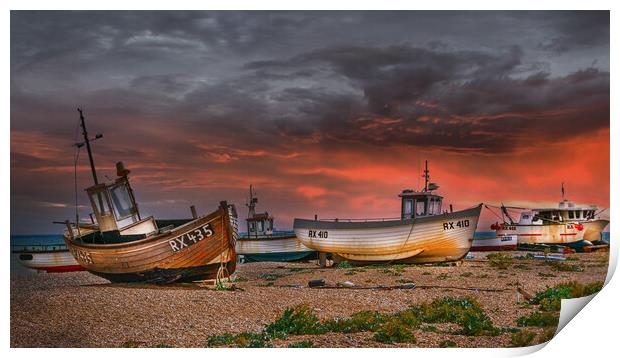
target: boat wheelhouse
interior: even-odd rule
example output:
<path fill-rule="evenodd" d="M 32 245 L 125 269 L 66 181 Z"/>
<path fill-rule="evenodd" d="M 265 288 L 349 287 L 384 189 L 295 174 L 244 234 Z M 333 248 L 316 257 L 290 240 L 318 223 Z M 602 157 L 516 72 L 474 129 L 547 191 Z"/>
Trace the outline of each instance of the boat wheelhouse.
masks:
<path fill-rule="evenodd" d="M 434 193 L 440 186 L 429 182 L 430 178 L 427 161 L 423 176 L 425 180 L 424 189 L 417 191 L 409 189 L 401 191 L 401 219 L 366 220 L 361 219 L 310 220 L 306 219 L 294 219 L 294 230 L 299 240 L 308 247 L 324 253 L 332 253 L 336 262 L 345 260 L 360 264 L 383 262 L 426 263 L 454 261 L 462 259 L 470 249 L 480 213 L 482 204 L 460 211 L 442 211 L 443 197 Z"/>
<path fill-rule="evenodd" d="M 296 237 L 294 231 L 274 231 L 274 217 L 267 212 L 260 213 L 256 213 L 256 207 L 258 200 L 251 185 L 249 201 L 246 205 L 248 208 L 248 216 L 246 220 L 247 228 L 247 233 L 241 234 L 236 243 L 236 252 L 242 261 L 246 262 L 259 261 L 275 261 L 279 262 L 304 260 L 316 257 L 316 252 L 313 250 L 304 246 Z"/>

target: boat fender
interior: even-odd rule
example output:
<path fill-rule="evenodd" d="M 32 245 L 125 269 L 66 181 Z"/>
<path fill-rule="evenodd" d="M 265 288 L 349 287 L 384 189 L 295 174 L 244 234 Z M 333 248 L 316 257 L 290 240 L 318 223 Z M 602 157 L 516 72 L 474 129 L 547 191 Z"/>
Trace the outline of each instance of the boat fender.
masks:
<path fill-rule="evenodd" d="M 312 280 L 308 282 L 308 287 L 321 287 L 326 285 L 326 283 L 324 279 L 315 279 L 317 280 Z"/>
<path fill-rule="evenodd" d="M 344 287 L 353 287 L 356 285 L 352 282 L 350 281 L 346 281 L 341 284 L 343 288 Z"/>

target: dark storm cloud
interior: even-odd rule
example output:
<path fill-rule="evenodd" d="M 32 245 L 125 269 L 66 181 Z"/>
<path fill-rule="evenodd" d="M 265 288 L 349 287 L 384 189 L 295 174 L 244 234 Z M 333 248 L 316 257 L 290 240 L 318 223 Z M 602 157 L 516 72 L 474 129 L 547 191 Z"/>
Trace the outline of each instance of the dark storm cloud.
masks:
<path fill-rule="evenodd" d="M 303 185 L 307 174 L 290 172 L 289 163 L 340 166 L 332 152 L 356 147 L 356 156 L 382 161 L 373 154 L 401 147 L 437 149 L 443 153 L 476 152 L 489 156 L 516 153 L 529 146 L 567 140 L 576 135 L 586 135 L 609 126 L 609 12 L 541 12 L 379 11 L 258 12 L 56 11 L 12 11 L 11 16 L 11 156 L 12 224 L 38 212 L 48 225 L 52 207 L 73 198 L 73 185 L 59 186 L 73 181 L 73 143 L 76 139 L 77 106 L 85 106 L 91 133 L 104 132 L 104 139 L 95 143 L 96 161 L 103 171 L 113 176 L 112 163 L 122 158 L 134 169 L 149 202 L 171 190 L 171 199 L 212 199 L 246 185 L 249 180 L 263 184 L 280 181 L 278 189 Z M 326 189 L 343 192 L 352 186 L 327 174 L 310 175 L 312 187 L 300 191 L 311 198 Z M 298 192 L 283 191 L 280 195 L 303 206 L 308 204 Z M 79 170 L 80 182 L 89 182 L 88 167 Z M 215 193 L 195 188 L 214 188 Z"/>

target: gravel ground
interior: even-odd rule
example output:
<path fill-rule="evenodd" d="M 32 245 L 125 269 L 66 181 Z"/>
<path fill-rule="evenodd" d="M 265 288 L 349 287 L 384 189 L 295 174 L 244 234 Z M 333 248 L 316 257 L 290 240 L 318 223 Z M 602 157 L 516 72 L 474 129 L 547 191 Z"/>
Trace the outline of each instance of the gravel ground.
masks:
<path fill-rule="evenodd" d="M 461 266 L 408 266 L 401 270 L 377 268 L 341 269 L 320 269 L 314 261 L 303 263 L 251 263 L 239 265 L 235 276 L 241 281 L 235 284 L 244 290 L 215 291 L 202 284 L 188 284 L 168 286 L 133 284 L 114 284 L 86 272 L 55 274 L 11 274 L 11 347 L 118 347 L 129 344 L 145 347 L 163 344 L 179 347 L 204 347 L 207 336 L 229 332 L 258 331 L 281 315 L 285 308 L 304 303 L 309 305 L 320 318 L 346 317 L 361 310 L 375 310 L 383 312 L 395 312 L 416 304 L 442 297 L 475 297 L 497 327 L 515 327 L 517 318 L 532 310 L 518 304 L 517 283 L 530 294 L 570 279 L 585 283 L 604 280 L 607 272 L 608 251 L 592 253 L 568 255 L 579 259 L 566 262 L 584 267 L 584 272 L 559 272 L 537 260 L 515 260 L 510 268 L 503 270 L 491 267 L 486 260 L 487 253 L 476 253 L 474 260 L 465 260 Z M 417 347 L 437 347 L 440 341 L 450 339 L 460 347 L 501 347 L 510 345 L 510 333 L 494 337 L 469 337 L 416 330 Z M 275 345 L 284 347 L 293 342 L 309 340 L 322 347 L 378 347 L 389 346 L 374 341 L 370 332 L 350 334 L 328 334 L 312 336 L 292 336 L 286 341 L 273 341 Z M 418 286 L 414 289 L 378 290 L 312 289 L 306 287 L 308 280 L 323 278 L 330 284 L 352 280 L 357 286 L 396 285 L 406 281 L 413 282 Z M 486 292 L 445 287 L 504 289 L 500 292 Z M 303 288 L 279 287 L 284 285 L 303 285 Z M 524 252 L 509 252 L 514 255 L 524 255 Z M 418 288 L 425 285 L 442 287 Z M 538 274 L 554 275 L 547 277 Z"/>

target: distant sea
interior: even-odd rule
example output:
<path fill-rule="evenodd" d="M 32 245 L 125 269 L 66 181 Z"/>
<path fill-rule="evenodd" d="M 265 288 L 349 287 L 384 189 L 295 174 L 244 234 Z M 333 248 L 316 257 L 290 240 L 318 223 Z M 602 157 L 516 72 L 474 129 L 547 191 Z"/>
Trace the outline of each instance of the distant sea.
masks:
<path fill-rule="evenodd" d="M 42 245 L 52 245 L 65 246 L 64 240 L 62 235 L 55 234 L 51 235 L 11 235 L 10 239 L 11 245 L 11 251 L 21 249 L 25 246 Z M 18 254 L 11 253 L 10 268 L 12 274 L 13 272 L 20 273 L 27 273 L 29 272 L 36 273 L 37 271 L 26 268 L 19 264 L 18 259 Z M 475 232 L 475 238 L 489 238 L 494 236 L 495 232 L 491 231 Z M 603 232 L 603 239 L 609 243 L 610 238 L 610 232 Z"/>

